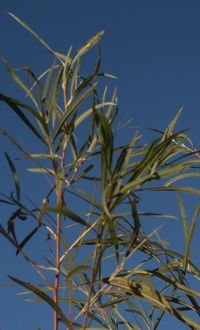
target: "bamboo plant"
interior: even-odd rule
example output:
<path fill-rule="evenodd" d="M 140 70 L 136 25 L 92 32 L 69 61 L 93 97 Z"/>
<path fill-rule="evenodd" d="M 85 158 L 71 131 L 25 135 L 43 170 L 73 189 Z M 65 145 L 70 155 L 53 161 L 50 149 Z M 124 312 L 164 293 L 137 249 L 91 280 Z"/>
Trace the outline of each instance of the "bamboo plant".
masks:
<path fill-rule="evenodd" d="M 199 299 L 200 292 L 195 290 L 191 284 L 200 279 L 199 268 L 192 262 L 191 245 L 200 208 L 198 203 L 191 221 L 187 218 L 182 193 L 200 195 L 200 190 L 182 183 L 185 179 L 199 176 L 200 156 L 184 130 L 176 132 L 175 125 L 183 109 L 180 109 L 164 132 L 155 130 L 156 136 L 147 144 L 142 144 L 140 131 L 134 130 L 132 140 L 117 144 L 116 131 L 118 116 L 118 108 L 116 92 L 109 98 L 107 88 L 102 88 L 102 82 L 113 77 L 102 72 L 100 43 L 104 32 L 98 33 L 76 52 L 72 48 L 65 54 L 55 51 L 34 32 L 29 26 L 14 15 L 10 14 L 14 19 L 39 40 L 52 56 L 52 65 L 38 76 L 32 69 L 26 67 L 22 69 L 32 82 L 30 86 L 11 66 L 7 60 L 2 59 L 10 75 L 24 92 L 25 101 L 0 93 L 0 100 L 8 106 L 30 131 L 30 136 L 38 147 L 38 152 L 34 153 L 1 127 L 0 132 L 19 152 L 17 160 L 5 152 L 6 161 L 13 177 L 15 192 L 7 195 L 2 191 L 0 203 L 7 204 L 10 214 L 6 227 L 0 224 L 0 233 L 15 248 L 16 256 L 20 254 L 41 279 L 40 285 L 35 281 L 10 275 L 10 279 L 26 289 L 24 299 L 35 303 L 46 302 L 53 310 L 52 329 L 58 330 L 61 325 L 68 329 L 156 329 L 162 326 L 165 314 L 170 314 L 192 329 L 200 329 L 198 320 L 200 313 Z M 157 213 L 145 213 L 140 210 L 140 203 L 149 191 L 162 191 L 176 192 L 184 233 L 185 247 L 182 254 L 168 247 L 159 235 L 159 227 L 145 234 L 143 220 L 144 216 L 169 218 L 178 221 L 176 216 Z M 46 192 L 39 202 L 32 203 L 23 195 L 17 168 L 20 161 L 27 165 L 27 171 L 34 179 L 36 175 L 44 177 Z M 48 249 L 48 253 L 42 263 L 31 247 L 36 238 L 40 240 L 43 236 Z M 94 68 L 87 75 L 83 75 L 82 58 L 95 55 L 89 51 L 96 48 L 97 59 Z M 30 222 L 30 230 L 19 240 L 19 219 L 21 225 Z M 41 231 L 46 235 L 40 236 Z"/>

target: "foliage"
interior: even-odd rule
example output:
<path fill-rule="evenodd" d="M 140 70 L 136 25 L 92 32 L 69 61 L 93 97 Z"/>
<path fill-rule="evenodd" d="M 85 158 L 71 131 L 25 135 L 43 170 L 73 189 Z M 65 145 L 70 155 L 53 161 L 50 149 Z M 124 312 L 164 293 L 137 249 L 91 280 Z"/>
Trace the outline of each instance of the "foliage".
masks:
<path fill-rule="evenodd" d="M 184 178 L 200 176 L 199 170 L 200 158 L 185 131 L 175 131 L 175 125 L 182 109 L 177 114 L 164 132 L 158 132 L 157 138 L 147 144 L 142 144 L 139 132 L 135 131 L 130 142 L 120 145 L 116 143 L 115 133 L 118 110 L 116 91 L 109 100 L 106 87 L 103 91 L 99 80 L 112 76 L 101 72 L 101 56 L 99 44 L 104 32 L 98 33 L 73 55 L 72 47 L 66 55 L 53 50 L 28 26 L 11 13 L 11 16 L 32 33 L 53 56 L 53 64 L 38 77 L 29 67 L 24 69 L 33 82 L 31 86 L 25 83 L 4 58 L 4 62 L 11 76 L 26 94 L 26 103 L 0 93 L 0 99 L 21 119 L 37 142 L 38 154 L 26 149 L 12 136 L 1 127 L 0 131 L 20 152 L 19 159 L 27 164 L 27 171 L 32 175 L 42 175 L 47 180 L 46 193 L 40 202 L 41 206 L 34 207 L 23 195 L 15 163 L 9 153 L 4 154 L 14 179 L 15 192 L 8 195 L 2 194 L 1 203 L 7 204 L 12 211 L 7 222 L 7 229 L 0 223 L 0 232 L 16 250 L 16 255 L 21 254 L 41 278 L 42 286 L 26 278 L 20 279 L 15 276 L 9 276 L 11 280 L 24 287 L 31 296 L 25 300 L 36 302 L 44 301 L 51 306 L 54 314 L 54 330 L 58 329 L 61 321 L 69 329 L 119 329 L 123 326 L 127 329 L 157 329 L 166 313 L 170 314 L 192 329 L 200 329 L 196 320 L 200 313 L 199 302 L 200 292 L 195 291 L 189 284 L 199 280 L 199 270 L 191 260 L 191 244 L 200 210 L 198 204 L 190 226 L 181 196 L 182 192 L 200 194 L 200 190 L 180 184 Z M 139 210 L 141 199 L 145 197 L 145 191 L 176 191 L 184 229 L 185 241 L 185 250 L 183 255 L 174 250 L 168 249 L 158 235 L 159 227 L 145 235 L 142 221 L 145 214 Z M 41 263 L 31 248 L 35 238 L 40 239 L 39 231 L 45 233 L 44 237 L 49 253 Z M 95 68 L 86 76 L 82 76 L 82 59 L 93 47 L 97 48 L 97 60 Z M 24 225 L 28 220 L 33 226 L 25 236 L 19 239 L 19 219 Z M 146 213 L 148 218 L 159 216 L 169 219 L 170 215 Z M 29 159 L 33 164 L 32 168 L 28 167 Z M 171 217 L 176 222 L 176 217 Z"/>

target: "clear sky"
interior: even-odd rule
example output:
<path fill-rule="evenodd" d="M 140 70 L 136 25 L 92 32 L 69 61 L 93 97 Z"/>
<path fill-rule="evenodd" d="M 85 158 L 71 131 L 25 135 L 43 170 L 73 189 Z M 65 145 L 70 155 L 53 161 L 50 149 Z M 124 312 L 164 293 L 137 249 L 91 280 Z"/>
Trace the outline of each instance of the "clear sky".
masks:
<path fill-rule="evenodd" d="M 12 12 L 30 25 L 54 49 L 65 53 L 72 44 L 76 49 L 98 31 L 105 30 L 105 36 L 102 43 L 103 67 L 104 71 L 114 74 L 118 79 L 114 83 L 118 89 L 121 119 L 124 120 L 134 116 L 134 125 L 141 127 L 154 127 L 160 129 L 164 129 L 182 104 L 185 108 L 177 128 L 190 128 L 189 134 L 197 148 L 200 147 L 199 135 L 200 113 L 200 0 L 194 0 L 100 0 L 77 0 L 73 2 L 66 0 L 16 0 L 0 0 L 0 51 L 9 61 L 13 67 L 19 67 L 25 64 L 36 67 L 38 71 L 46 69 L 45 61 L 48 56 L 47 51 L 26 31 L 13 20 L 6 12 Z M 41 309 L 32 309 L 33 313 L 29 312 L 32 307 L 21 301 L 18 296 L 13 298 L 13 288 L 0 288 L 0 304 L 3 308 L 0 313 L 0 330 L 15 330 L 34 329 L 34 319 L 41 317 L 36 314 Z M 13 273 L 18 264 L 13 257 L 13 252 L 0 237 L 0 246 L 9 251 L 0 251 L 1 273 Z M 1 63 L 0 68 L 0 91 L 10 95 L 18 96 L 18 90 L 11 81 Z M 14 130 L 20 127 L 10 115 L 4 112 L 0 104 L 1 120 L 0 126 L 9 127 Z M 161 329 L 176 328 L 187 329 L 180 323 L 169 317 Z M 49 322 L 42 316 L 41 327 L 46 330 Z M 164 206 L 165 210 L 174 211 L 169 199 Z M 178 244 L 176 229 L 169 232 Z M 197 257 L 200 252 L 199 244 L 195 244 L 194 249 Z M 1 155 L 4 150 L 4 145 L 0 141 Z M 151 199 L 145 203 L 146 208 L 150 207 Z M 20 271 L 24 274 L 26 267 Z M 4 261 L 11 258 L 12 262 Z M 48 309 L 44 309 L 44 311 L 48 314 Z M 23 308 L 26 312 L 22 313 Z"/>

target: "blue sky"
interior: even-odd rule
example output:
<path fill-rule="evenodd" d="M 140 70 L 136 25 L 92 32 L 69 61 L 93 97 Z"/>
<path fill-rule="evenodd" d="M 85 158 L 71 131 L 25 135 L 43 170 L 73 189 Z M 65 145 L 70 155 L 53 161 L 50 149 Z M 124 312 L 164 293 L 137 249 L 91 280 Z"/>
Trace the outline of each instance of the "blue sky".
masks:
<path fill-rule="evenodd" d="M 178 128 L 190 128 L 189 134 L 197 148 L 199 147 L 200 95 L 200 2 L 196 0 L 128 0 L 124 1 L 114 0 L 78 0 L 73 2 L 65 0 L 50 1 L 0 0 L 0 53 L 5 56 L 13 67 L 20 67 L 26 64 L 34 67 L 39 71 L 43 71 L 46 67 L 46 59 L 51 60 L 48 53 L 33 37 L 13 20 L 6 12 L 11 12 L 25 21 L 53 48 L 61 52 L 66 52 L 72 44 L 75 49 L 80 47 L 83 43 L 98 31 L 105 30 L 105 34 L 102 44 L 103 66 L 104 71 L 114 74 L 118 79 L 111 84 L 117 86 L 118 90 L 120 109 L 120 117 L 122 121 L 134 116 L 134 125 L 144 128 L 149 127 L 164 129 L 180 107 L 184 105 L 185 109 L 179 122 Z M 13 298 L 12 288 L 0 288 L 4 294 L 0 296 L 1 305 L 5 299 L 4 311 L 0 316 L 0 330 L 13 330 L 34 329 L 34 319 L 38 316 L 30 314 L 30 306 L 20 302 L 19 298 Z M 6 73 L 1 63 L 0 87 L 1 92 L 18 97 L 20 93 Z M 8 252 L 7 260 L 12 260 L 11 264 L 5 260 L 5 254 L 0 251 L 0 259 L 4 273 L 13 273 L 13 269 L 19 264 L 13 258 L 13 251 L 0 238 L 0 243 Z M 5 113 L 0 104 L 1 118 L 1 125 L 16 131 L 21 129 L 20 125 L 9 113 Z M 179 329 L 185 329 L 184 325 L 169 318 L 161 329 L 175 328 L 178 323 Z M 166 203 L 161 203 L 162 207 L 172 212 L 175 204 L 169 199 Z M 173 239 L 177 239 L 177 232 L 180 228 L 178 227 L 170 232 Z M 193 210 L 195 203 L 198 199 L 189 199 L 189 207 Z M 199 247 L 197 243 L 194 247 L 196 259 L 199 252 Z M 144 203 L 146 208 L 151 207 L 151 198 Z M 47 322 L 43 316 L 42 320 L 44 329 L 47 329 Z M 22 315 L 22 308 L 27 309 L 27 314 Z M 20 273 L 24 273 L 26 268 L 22 268 Z M 4 152 L 4 145 L 0 142 L 1 147 Z"/>

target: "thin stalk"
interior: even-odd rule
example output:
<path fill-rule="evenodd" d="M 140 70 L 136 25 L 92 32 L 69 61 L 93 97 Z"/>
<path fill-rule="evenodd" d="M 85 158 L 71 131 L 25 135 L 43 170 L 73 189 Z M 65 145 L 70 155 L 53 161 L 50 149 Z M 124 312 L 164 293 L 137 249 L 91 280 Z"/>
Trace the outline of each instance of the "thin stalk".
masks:
<path fill-rule="evenodd" d="M 53 297 L 56 304 L 58 304 L 59 294 L 60 272 L 60 267 L 61 263 L 60 258 L 61 257 L 60 253 L 61 239 L 60 235 L 61 227 L 61 213 L 59 212 L 57 213 L 56 222 L 56 252 L 55 259 L 56 273 L 54 285 L 54 293 Z M 57 202 L 57 206 L 59 209 L 63 207 L 63 191 L 62 187 L 63 183 L 59 177 L 59 174 L 56 180 L 56 188 Z M 63 90 L 64 104 L 65 114 L 67 111 L 67 80 L 65 75 L 66 73 L 66 67 L 64 67 L 63 79 L 62 88 Z M 61 159 L 61 177 L 64 176 L 65 161 L 65 157 L 67 145 L 67 138 L 63 146 L 62 150 Z M 57 311 L 54 311 L 54 330 L 58 330 L 58 319 L 59 317 Z M 65 126 L 65 131 L 67 131 L 68 125 L 67 121 L 64 126 Z"/>
<path fill-rule="evenodd" d="M 55 250 L 55 265 L 56 271 L 53 289 L 53 299 L 54 303 L 58 305 L 58 301 L 60 276 L 60 240 L 61 220 L 61 214 L 62 213 L 58 212 L 56 218 L 55 245 L 56 243 Z M 52 157 L 52 164 L 55 174 L 55 185 L 56 189 L 57 205 L 58 208 L 62 208 L 62 203 L 63 205 L 62 198 L 62 183 L 59 177 L 58 169 L 57 167 L 57 163 L 54 158 L 54 152 L 52 144 L 49 138 L 48 140 L 48 144 L 50 153 Z M 58 330 L 58 321 L 59 317 L 58 312 L 54 309 L 53 318 L 54 330 Z M 62 167 L 63 160 L 61 160 L 61 165 Z"/>
<path fill-rule="evenodd" d="M 54 299 L 55 304 L 59 304 L 58 303 L 59 295 L 58 297 L 59 292 L 60 272 L 60 247 L 61 243 L 60 239 L 61 223 L 61 213 L 59 212 L 57 213 L 56 222 L 56 251 L 55 260 L 56 274 L 54 284 L 53 301 Z M 59 183 L 57 193 L 57 204 L 58 208 L 62 208 L 62 186 L 61 188 Z M 58 322 L 59 316 L 57 311 L 54 311 L 54 330 L 58 330 Z"/>

